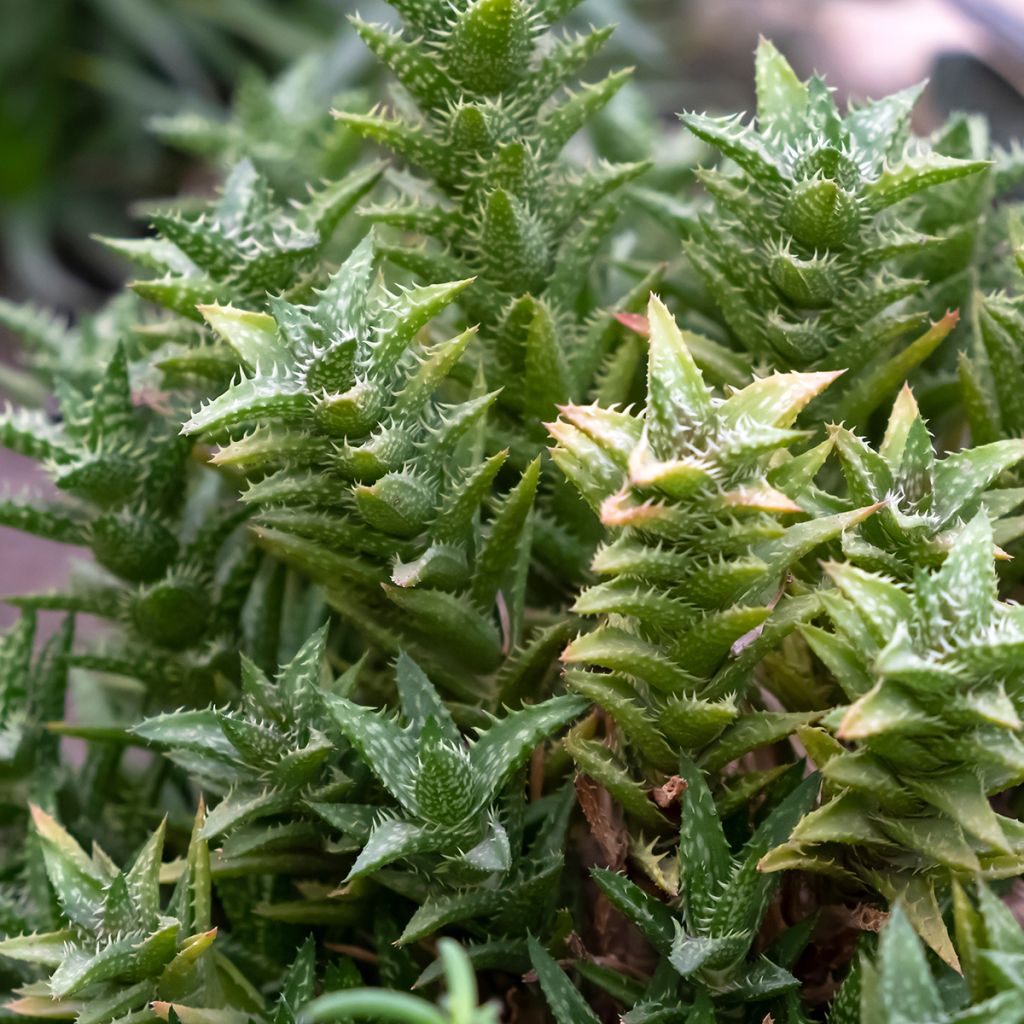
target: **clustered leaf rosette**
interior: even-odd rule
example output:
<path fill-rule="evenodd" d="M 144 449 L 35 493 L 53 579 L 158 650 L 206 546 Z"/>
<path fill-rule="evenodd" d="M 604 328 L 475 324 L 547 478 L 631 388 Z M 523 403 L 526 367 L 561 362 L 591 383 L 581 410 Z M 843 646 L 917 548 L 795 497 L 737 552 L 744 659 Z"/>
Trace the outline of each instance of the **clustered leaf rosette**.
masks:
<path fill-rule="evenodd" d="M 942 156 L 965 160 L 987 160 L 992 164 L 988 173 L 957 178 L 926 189 L 907 199 L 901 207 L 901 215 L 906 217 L 923 233 L 934 237 L 936 241 L 907 256 L 903 272 L 929 282 L 928 298 L 934 315 L 946 308 L 973 308 L 975 288 L 986 292 L 1014 286 L 1014 266 L 1006 257 L 1008 245 L 1013 245 L 1018 210 L 1012 200 L 1014 192 L 1024 180 L 1024 150 L 1016 140 L 1006 148 L 992 142 L 989 124 L 983 116 L 955 111 L 926 141 L 929 150 Z M 943 371 L 950 369 L 950 363 L 944 359 Z M 976 335 L 976 324 L 968 325 Z"/>
<path fill-rule="evenodd" d="M 31 812 L 49 883 L 57 900 L 61 927 L 55 931 L 28 933 L 0 939 L 0 956 L 49 977 L 20 984 L 6 1008 L 21 1017 L 40 1019 L 73 1019 L 79 1024 L 94 1024 L 179 1021 L 183 1024 L 238 1024 L 242 1021 L 265 1020 L 280 1024 L 296 1024 L 299 1009 L 314 997 L 317 982 L 315 942 L 307 938 L 279 981 L 277 998 L 269 1007 L 264 994 L 215 943 L 221 929 L 210 925 L 214 909 L 210 851 L 202 833 L 205 810 L 199 808 L 185 858 L 161 864 L 167 822 L 163 821 L 123 871 L 95 843 L 90 857 L 53 817 L 34 805 Z M 335 989 L 349 987 L 360 978 L 350 962 L 340 961 L 326 968 L 323 983 Z M 166 906 L 161 903 L 160 885 L 166 875 L 178 879 Z"/>
<path fill-rule="evenodd" d="M 809 941 L 815 922 L 812 917 L 788 926 L 763 953 L 754 952 L 753 943 L 777 888 L 777 880 L 756 870 L 757 861 L 812 807 L 818 782 L 792 773 L 749 838 L 734 852 L 702 770 L 684 756 L 679 775 L 684 782 L 678 851 L 671 874 L 678 880 L 669 905 L 622 874 L 602 868 L 593 869 L 592 878 L 607 901 L 637 927 L 666 964 L 644 990 L 638 990 L 632 1006 L 622 1019 L 626 1023 L 675 1019 L 693 1024 L 729 1019 L 795 1019 L 788 1015 L 800 1005 L 796 995 L 800 982 L 790 971 Z M 531 940 L 530 955 L 544 994 L 558 1020 L 592 1024 L 598 1020 L 541 944 Z"/>
<path fill-rule="evenodd" d="M 1024 620 L 1019 606 L 998 601 L 991 523 L 983 510 L 966 525 L 940 568 L 929 572 L 920 569 L 909 584 L 841 562 L 824 566 L 835 587 L 820 597 L 833 629 L 802 623 L 800 630 L 809 646 L 831 672 L 850 703 L 830 713 L 824 727 L 797 730 L 824 779 L 824 802 L 795 827 L 789 840 L 762 860 L 761 870 L 800 867 L 867 884 L 891 901 L 903 893 L 916 927 L 940 956 L 954 960 L 935 897 L 956 877 L 1008 878 L 1022 872 L 1024 839 L 1019 822 L 994 811 L 989 798 L 1024 781 L 1024 746 L 1021 742 L 1021 652 L 1024 647 Z"/>
<path fill-rule="evenodd" d="M 337 872 L 340 854 L 360 853 L 348 880 L 376 873 L 396 859 L 407 867 L 399 891 L 421 904 L 397 939 L 400 946 L 433 934 L 438 928 L 472 918 L 488 919 L 490 935 L 504 930 L 517 938 L 527 924 L 541 922 L 552 912 L 573 798 L 569 787 L 538 800 L 531 810 L 531 827 L 526 826 L 522 794 L 504 786 L 535 745 L 583 708 L 579 699 L 564 700 L 513 720 L 497 736 L 498 745 L 474 768 L 461 737 L 448 748 L 416 732 L 432 710 L 450 726 L 448 710 L 423 672 L 407 655 L 399 654 L 395 672 L 403 713 L 412 724 L 411 737 L 417 757 L 415 810 L 402 804 L 413 820 L 388 822 L 392 807 L 364 802 L 382 796 L 369 782 L 376 773 L 371 755 L 379 715 L 349 701 L 359 666 L 331 683 L 323 666 L 327 628 L 313 634 L 273 682 L 242 656 L 242 695 L 237 708 L 182 709 L 148 719 L 132 729 L 134 735 L 159 748 L 207 792 L 221 796 L 204 821 L 198 837 L 223 842 L 216 859 L 221 872 L 250 876 L 266 869 Z M 365 891 L 344 889 L 325 900 L 312 897 L 264 910 L 315 923 L 324 912 L 337 921 L 355 920 L 365 900 Z M 407 866 L 451 858 L 441 870 L 442 886 Z M 501 887 L 472 887 L 491 872 L 501 876 Z M 412 845 L 390 850 L 395 831 Z M 324 829 L 336 836 L 325 851 Z M 462 814 L 467 794 L 475 810 Z M 370 717 L 365 728 L 353 707 Z M 486 772 L 499 772 L 498 782 L 490 782 Z"/>
<path fill-rule="evenodd" d="M 211 925 L 210 859 L 207 844 L 197 835 L 203 821 L 200 809 L 179 882 L 166 907 L 162 907 L 159 891 L 165 822 L 158 827 L 127 869 L 120 870 L 97 844 L 89 856 L 51 815 L 33 805 L 32 815 L 49 881 L 59 906 L 61 927 L 54 931 L 13 936 L 0 940 L 0 956 L 43 968 L 49 978 L 21 986 L 10 1009 L 20 1015 L 46 1019 L 71 1017 L 81 1024 L 105 1024 L 113 1020 L 136 1021 L 166 1020 L 172 1008 L 183 1022 L 206 1019 L 201 1012 L 229 1008 L 237 1013 L 259 1015 L 264 1005 L 263 997 L 213 945 L 218 930 Z"/>
<path fill-rule="evenodd" d="M 486 354 L 497 378 L 508 385 L 501 402 L 521 411 L 533 396 L 517 383 L 531 371 L 548 391 L 560 384 L 564 402 L 574 381 L 587 386 L 603 355 L 600 329 L 587 333 L 581 326 L 582 316 L 596 305 L 586 294 L 593 259 L 619 214 L 613 194 L 647 168 L 641 162 L 576 170 L 561 155 L 564 145 L 615 95 L 630 73 L 616 70 L 599 82 L 570 92 L 568 84 L 611 35 L 608 28 L 559 39 L 550 29 L 579 0 L 463 0 L 447 6 L 395 1 L 404 26 L 398 32 L 353 18 L 356 29 L 403 87 L 393 113 L 337 114 L 351 129 L 393 150 L 419 177 L 405 183 L 408 198 L 366 211 L 373 220 L 430 240 L 426 247 L 404 243 L 387 247 L 388 258 L 429 281 L 476 276 L 475 284 L 458 299 L 471 320 L 486 325 Z M 543 373 L 534 364 L 543 358 Z"/>
<path fill-rule="evenodd" d="M 392 295 L 375 286 L 374 239 L 366 238 L 309 306 L 273 300 L 270 313 L 206 305 L 203 314 L 236 352 L 243 368 L 236 382 L 193 414 L 182 430 L 222 443 L 210 461 L 250 480 L 242 500 L 258 513 L 254 530 L 263 547 L 306 572 L 325 587 L 328 601 L 386 651 L 406 647 L 442 668 L 456 686 L 461 675 L 494 671 L 502 658 L 495 599 L 505 590 L 511 635 L 518 639 L 522 614 L 522 580 L 529 551 L 529 515 L 539 475 L 536 461 L 494 510 L 486 530 L 479 522 L 508 451 L 482 458 L 482 420 L 496 396 L 475 385 L 469 396 L 447 381 L 474 335 L 472 329 L 431 346 L 421 344 L 417 335 L 469 282 L 419 286 Z M 442 405 L 446 385 L 457 400 Z"/>
<path fill-rule="evenodd" d="M 762 40 L 757 52 L 758 117 L 747 125 L 738 118 L 683 114 L 683 124 L 729 159 L 725 167 L 699 173 L 714 205 L 686 245 L 690 261 L 702 278 L 737 344 L 768 365 L 799 370 L 846 368 L 848 372 L 833 395 L 815 408 L 858 424 L 937 348 L 957 321 L 949 315 L 908 344 L 905 337 L 923 323 L 930 309 L 926 280 L 904 276 L 904 260 L 946 240 L 921 231 L 906 200 L 940 184 L 985 173 L 988 161 L 947 157 L 910 138 L 910 118 L 918 87 L 839 113 L 829 89 L 818 76 L 801 82 L 772 44 Z"/>
<path fill-rule="evenodd" d="M 549 429 L 556 443 L 551 456 L 601 518 L 609 538 L 596 554 L 591 568 L 604 581 L 584 589 L 573 607 L 578 614 L 602 616 L 597 627 L 574 640 L 562 654 L 568 685 L 605 708 L 648 765 L 671 774 L 680 749 L 700 756 L 703 767 L 714 771 L 756 746 L 785 737 L 808 714 L 741 710 L 754 664 L 800 622 L 819 611 L 813 573 L 801 581 L 800 561 L 868 517 L 878 505 L 809 518 L 799 502 L 832 448 L 829 440 L 796 457 L 786 450 L 807 436 L 792 426 L 802 408 L 838 375 L 834 373 L 788 373 L 762 378 L 722 399 L 706 386 L 681 332 L 661 301 L 652 297 L 649 310 L 650 343 L 646 408 L 638 412 L 594 406 L 569 406 Z M 595 743 L 583 739 L 575 745 L 580 764 L 622 799 L 625 795 Z M 643 801 L 626 805 L 641 813 Z"/>
<path fill-rule="evenodd" d="M 100 378 L 84 394 L 65 381 L 58 390 L 61 418 L 56 423 L 42 410 L 8 408 L 0 418 L 0 444 L 41 463 L 64 500 L 50 503 L 10 498 L 0 501 L 0 523 L 57 542 L 88 548 L 100 569 L 62 593 L 7 598 L 26 607 L 87 612 L 116 622 L 122 627 L 105 654 L 89 655 L 94 666 L 178 689 L 202 691 L 217 663 L 230 672 L 231 649 L 237 646 L 239 614 L 257 565 L 232 538 L 248 511 L 223 504 L 219 490 L 199 485 L 189 473 L 190 443 L 169 428 L 170 415 L 135 402 L 124 347 L 118 346 Z"/>
<path fill-rule="evenodd" d="M 113 250 L 159 276 L 131 283 L 134 291 L 147 300 L 197 322 L 202 321 L 199 305 L 222 302 L 264 306 L 269 296 L 304 293 L 321 282 L 323 252 L 339 221 L 378 180 L 382 165 L 371 163 L 313 191 L 303 203 L 281 201 L 249 159 L 242 159 L 229 172 L 219 197 L 200 212 L 155 213 L 152 218 L 157 237 L 140 239 L 102 239 Z"/>
<path fill-rule="evenodd" d="M 431 879 L 446 880 L 448 888 L 505 878 L 513 864 L 509 831 L 498 810 L 505 787 L 513 785 L 523 764 L 538 745 L 578 716 L 587 705 L 580 697 L 564 695 L 493 718 L 469 743 L 457 726 L 451 712 L 423 671 L 406 655 L 398 658 L 396 673 L 401 719 L 333 694 L 325 698 L 329 714 L 369 770 L 383 786 L 393 803 L 312 802 L 312 806 L 328 824 L 361 847 L 345 881 L 352 882 L 397 862 L 424 867 Z"/>
<path fill-rule="evenodd" d="M 564 148 L 616 94 L 626 72 L 575 92 L 568 86 L 608 33 L 560 39 L 552 28 L 576 0 L 391 0 L 403 23 L 397 32 L 354 19 L 357 31 L 398 79 L 393 114 L 297 111 L 313 64 L 273 88 L 251 79 L 228 126 L 181 118 L 164 128 L 234 165 L 217 199 L 155 216 L 156 238 L 110 243 L 155 276 L 78 328 L 0 302 L 0 322 L 26 338 L 28 373 L 0 374 L 33 411 L 4 411 L 0 442 L 46 467 L 60 501 L 0 501 L 0 523 L 90 551 L 65 593 L 13 598 L 23 617 L 0 642 L 0 983 L 17 992 L 8 1012 L 81 1024 L 300 1024 L 358 1016 L 455 1024 L 496 1020 L 496 1005 L 479 1005 L 473 970 L 495 991 L 531 967 L 559 1024 L 594 1024 L 617 1011 L 626 1024 L 806 1023 L 850 966 L 827 1014 L 831 1024 L 1024 1024 L 1024 940 L 993 891 L 961 889 L 1024 876 L 1024 827 L 1011 813 L 1023 779 L 1024 622 L 1009 554 L 1024 532 L 1022 303 L 1005 295 L 993 262 L 1023 239 L 999 202 L 1024 172 L 1024 150 L 995 151 L 975 120 L 957 116 L 927 141 L 910 135 L 915 89 L 841 113 L 820 77 L 803 83 L 768 42 L 758 47 L 756 121 L 684 115 L 684 125 L 726 158 L 701 176 L 711 197 L 700 219 L 652 186 L 629 194 L 685 229 L 689 262 L 643 273 L 660 240 L 623 235 L 614 261 L 595 259 L 642 164 L 576 168 Z M 361 136 L 398 154 L 388 181 L 404 198 L 364 210 L 378 235 L 347 215 L 383 175 L 372 162 L 291 202 L 312 168 L 346 167 Z M 972 336 L 955 391 L 950 346 L 919 371 L 958 322 L 947 306 L 968 310 Z M 681 330 L 651 289 L 664 274 L 709 336 Z M 105 649 L 74 650 L 77 612 L 117 624 Z M 620 276 L 642 278 L 611 314 L 595 314 Z M 36 655 L 38 611 L 69 613 Z M 444 978 L 449 992 L 437 1006 L 409 993 Z M 203 791 L 188 847 L 180 814 Z M 890 913 L 880 938 L 846 939 Z M 554 441 L 549 468 L 536 456 L 545 427 Z M 922 401 L 941 440 L 935 446 L 906 379 Z M 531 1016 L 538 1003 L 517 993 L 513 1015 Z M 61 750 L 64 736 L 86 745 L 81 761 Z M 901 389 L 883 432 L 875 412 Z M 165 831 L 182 856 L 161 865 Z M 965 418 L 975 447 L 956 450 Z M 170 816 L 121 868 L 155 821 Z"/>
<path fill-rule="evenodd" d="M 843 549 L 848 559 L 864 568 L 882 571 L 908 582 L 918 569 L 939 566 L 957 541 L 961 527 L 984 506 L 992 521 L 995 543 L 1001 547 L 1017 539 L 1024 530 L 1024 519 L 1014 514 L 1024 500 L 1024 489 L 997 485 L 1024 457 L 1024 440 L 1009 438 L 965 449 L 936 458 L 931 437 L 910 388 L 905 384 L 893 407 L 884 435 L 877 450 L 844 426 L 832 425 L 827 429 L 844 474 L 848 499 L 854 505 L 884 501 L 884 506 L 855 533 L 843 534 Z"/>
<path fill-rule="evenodd" d="M 287 665 L 281 667 L 273 682 L 251 661 L 242 655 L 241 694 L 237 705 L 223 708 L 181 709 L 149 718 L 132 728 L 132 734 L 161 749 L 209 794 L 222 796 L 205 819 L 200 835 L 204 840 L 227 836 L 235 847 L 252 854 L 271 845 L 278 851 L 290 845 L 299 848 L 317 845 L 317 832 L 301 814 L 304 799 L 318 788 L 332 783 L 339 752 L 326 734 L 321 694 L 331 689 L 325 675 L 326 626 L 311 635 Z M 333 685 L 344 691 L 356 680 L 353 671 Z"/>
<path fill-rule="evenodd" d="M 55 310 L 32 304 L 20 304 L 0 297 L 0 325 L 17 340 L 17 350 L 14 356 L 15 365 L 6 365 L 0 372 L 0 385 L 12 401 L 36 408 L 45 406 L 54 389 L 69 383 L 79 391 L 89 392 L 114 356 L 119 346 L 124 345 L 130 361 L 143 356 L 147 348 L 139 325 L 143 319 L 141 299 L 130 292 L 116 294 L 96 311 L 79 315 L 73 323 Z"/>
<path fill-rule="evenodd" d="M 445 928 L 460 926 L 480 932 L 480 939 L 467 945 L 467 952 L 475 962 L 495 961 L 510 969 L 528 969 L 527 932 L 549 932 L 563 904 L 564 892 L 561 884 L 570 825 L 577 800 L 571 783 L 527 803 L 525 789 L 513 781 L 499 797 L 494 813 L 507 838 L 507 868 L 495 870 L 495 864 L 446 864 L 439 877 L 425 877 L 416 885 L 417 876 L 407 869 L 385 869 L 376 876 L 387 885 L 400 879 L 400 890 L 420 903 L 395 942 L 402 947 L 419 942 Z M 435 961 L 422 972 L 418 985 L 434 979 L 440 965 Z"/>

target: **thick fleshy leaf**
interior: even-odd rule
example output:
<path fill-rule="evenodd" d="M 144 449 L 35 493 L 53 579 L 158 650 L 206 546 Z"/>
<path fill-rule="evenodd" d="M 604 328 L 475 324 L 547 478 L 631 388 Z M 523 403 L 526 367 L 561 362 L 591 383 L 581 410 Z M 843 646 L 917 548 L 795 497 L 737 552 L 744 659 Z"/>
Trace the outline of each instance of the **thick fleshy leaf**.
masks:
<path fill-rule="evenodd" d="M 337 696 L 326 696 L 326 704 L 336 722 L 349 741 L 360 753 L 361 757 L 393 795 L 408 810 L 416 814 L 415 782 L 418 772 L 418 759 L 416 745 L 412 734 L 381 713 Z"/>
<path fill-rule="evenodd" d="M 715 903 L 730 870 L 731 853 L 703 771 L 685 757 L 681 762 L 680 775 L 688 783 L 683 799 L 680 832 L 680 890 L 687 926 L 691 933 L 702 934 L 712 919 Z"/>
<path fill-rule="evenodd" d="M 170 922 L 148 935 L 113 940 L 95 950 L 77 947 L 68 954 L 51 977 L 49 982 L 53 995 L 58 998 L 74 994 L 96 983 L 118 978 L 133 980 L 157 975 L 174 956 L 179 928 L 178 922 Z"/>
<path fill-rule="evenodd" d="M 587 701 L 573 695 L 566 695 L 552 698 L 540 704 L 509 712 L 482 732 L 470 750 L 470 761 L 475 776 L 479 781 L 484 800 L 492 798 L 528 758 L 537 745 L 580 715 L 587 707 Z"/>
<path fill-rule="evenodd" d="M 770 849 L 786 840 L 797 823 L 809 811 L 818 793 L 820 779 L 813 775 L 801 783 L 767 816 L 741 851 L 716 903 L 708 929 L 711 935 L 747 934 L 752 938 L 778 882 L 778 876 L 760 872 L 758 866 L 761 859 Z"/>
<path fill-rule="evenodd" d="M 451 844 L 453 839 L 442 830 L 410 822 L 392 819 L 386 819 L 376 825 L 348 874 L 346 881 L 351 881 L 376 871 L 394 861 L 416 854 L 435 851 Z"/>
<path fill-rule="evenodd" d="M 908 158 L 895 166 L 887 166 L 877 178 L 866 186 L 864 192 L 867 205 L 873 212 L 885 208 L 927 188 L 962 177 L 986 171 L 989 166 L 988 161 L 965 161 L 932 153 L 925 156 Z"/>
<path fill-rule="evenodd" d="M 551 956 L 531 935 L 528 939 L 530 958 L 549 1007 L 557 1020 L 566 1024 L 597 1024 L 598 1018 L 588 1005 L 578 990 L 565 975 Z"/>
<path fill-rule="evenodd" d="M 648 403 L 646 424 L 653 451 L 659 458 L 670 458 L 686 441 L 698 445 L 705 439 L 705 432 L 714 422 L 710 394 L 675 321 L 659 298 L 652 295 L 648 309 L 648 321 L 650 325 L 650 349 L 648 363 Z"/>
<path fill-rule="evenodd" d="M 620 874 L 604 869 L 593 869 L 591 873 L 595 883 L 616 908 L 639 928 L 663 957 L 670 955 L 678 925 L 672 913 L 666 905 Z"/>
<path fill-rule="evenodd" d="M 68 919 L 85 927 L 93 926 L 100 907 L 103 889 L 113 878 L 105 869 L 105 863 L 89 858 L 77 843 L 57 821 L 38 806 L 30 805 L 32 819 L 41 844 L 47 875 L 64 913 Z"/>
<path fill-rule="evenodd" d="M 888 922 L 881 935 L 878 960 L 881 998 L 888 1012 L 898 1019 L 913 1020 L 937 1019 L 943 1008 L 922 947 L 902 907 L 898 903 L 891 914 Z"/>

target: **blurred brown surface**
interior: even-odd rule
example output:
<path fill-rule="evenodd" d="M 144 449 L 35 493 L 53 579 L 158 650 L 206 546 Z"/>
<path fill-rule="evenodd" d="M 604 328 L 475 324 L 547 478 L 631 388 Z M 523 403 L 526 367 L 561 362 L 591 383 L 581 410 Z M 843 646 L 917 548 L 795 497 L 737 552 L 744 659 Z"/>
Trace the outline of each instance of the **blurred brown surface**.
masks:
<path fill-rule="evenodd" d="M 0 596 L 40 592 L 60 587 L 66 581 L 70 557 L 83 553 L 79 550 L 0 527 Z M 46 480 L 40 476 L 33 461 L 0 448 L 0 481 L 3 493 L 15 496 L 27 489 L 45 494 L 49 489 Z M 0 604 L 0 630 L 7 627 L 17 618 L 17 610 L 6 604 Z"/>

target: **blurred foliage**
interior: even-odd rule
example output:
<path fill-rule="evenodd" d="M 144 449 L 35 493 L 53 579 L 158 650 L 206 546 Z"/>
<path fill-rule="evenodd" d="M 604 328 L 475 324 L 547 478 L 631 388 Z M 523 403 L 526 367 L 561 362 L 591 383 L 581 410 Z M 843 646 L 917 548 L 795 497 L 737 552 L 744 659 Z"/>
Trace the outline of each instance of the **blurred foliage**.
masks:
<path fill-rule="evenodd" d="M 327 0 L 207 0 L 46 0 L 7 0 L 0 39 L 0 134 L 5 158 L 0 163 L 0 256 L 7 281 L 4 290 L 72 309 L 115 284 L 121 268 L 86 241 L 89 232 L 122 233 L 132 230 L 124 201 L 175 193 L 191 172 L 191 166 L 148 129 L 149 119 L 186 111 L 196 118 L 224 118 L 228 100 L 240 78 L 253 83 L 306 55 L 324 52 L 318 83 L 329 99 L 368 65 L 350 32 L 338 33 L 340 6 Z"/>

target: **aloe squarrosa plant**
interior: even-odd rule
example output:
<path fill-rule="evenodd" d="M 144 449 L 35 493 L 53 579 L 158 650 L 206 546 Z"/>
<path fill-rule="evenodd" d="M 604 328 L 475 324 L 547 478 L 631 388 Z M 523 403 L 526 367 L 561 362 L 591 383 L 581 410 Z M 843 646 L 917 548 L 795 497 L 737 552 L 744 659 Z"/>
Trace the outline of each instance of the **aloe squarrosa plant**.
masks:
<path fill-rule="evenodd" d="M 145 239 L 100 239 L 138 268 L 124 293 L 69 326 L 48 311 L 0 303 L 0 321 L 23 340 L 21 365 L 4 374 L 0 442 L 40 465 L 47 496 L 3 496 L 0 524 L 79 549 L 64 588 L 5 597 L 19 617 L 0 641 L 0 967 L 4 1018 L 227 1024 L 339 1021 L 759 1024 L 1024 1023 L 1024 934 L 1014 915 L 1024 866 L 1024 629 L 1017 564 L 1024 527 L 1024 228 L 1009 197 L 1024 177 L 1022 149 L 992 147 L 980 120 L 959 114 L 924 138 L 910 128 L 919 88 L 841 109 L 823 78 L 800 79 L 771 42 L 758 44 L 755 117 L 681 114 L 704 165 L 685 176 L 650 162 L 612 165 L 597 159 L 589 128 L 630 76 L 626 68 L 587 83 L 587 67 L 611 32 L 561 29 L 575 0 L 395 0 L 391 26 L 351 22 L 382 68 L 383 93 L 330 98 L 302 65 L 278 85 L 248 81 L 228 124 L 167 117 L 159 130 L 216 161 L 221 182 L 212 198 L 160 204 Z"/>

